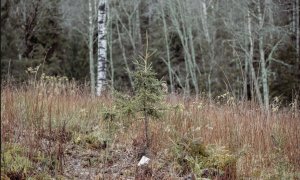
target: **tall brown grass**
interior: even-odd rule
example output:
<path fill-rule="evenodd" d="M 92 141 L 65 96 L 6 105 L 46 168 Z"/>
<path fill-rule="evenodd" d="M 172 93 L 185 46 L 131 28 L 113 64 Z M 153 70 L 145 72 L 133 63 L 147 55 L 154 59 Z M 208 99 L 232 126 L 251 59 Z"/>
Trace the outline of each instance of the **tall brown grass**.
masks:
<path fill-rule="evenodd" d="M 252 102 L 241 102 L 225 101 L 212 103 L 203 98 L 196 101 L 191 98 L 187 100 L 178 95 L 166 98 L 166 106 L 172 107 L 165 111 L 164 116 L 159 121 L 151 121 L 151 149 L 154 155 L 172 146 L 172 141 L 177 137 L 189 136 L 196 139 L 201 138 L 205 144 L 217 144 L 225 147 L 236 153 L 242 153 L 246 154 L 240 157 L 237 163 L 239 177 L 266 177 L 280 170 L 282 161 L 286 164 L 289 172 L 300 172 L 300 126 L 299 107 L 277 109 L 268 113 L 260 109 L 258 105 Z M 46 152 L 49 157 L 63 159 L 64 144 L 68 135 L 74 132 L 87 132 L 97 126 L 104 131 L 106 127 L 103 122 L 102 109 L 112 107 L 112 98 L 108 95 L 104 97 L 94 97 L 88 94 L 88 87 L 80 87 L 74 83 L 69 82 L 61 86 L 39 83 L 16 88 L 8 85 L 2 86 L 1 95 L 1 144 L 10 143 L 18 143 L 29 149 L 28 157 L 33 157 L 40 151 Z M 141 133 L 142 122 L 131 123 L 130 128 L 115 131 L 113 144 L 121 143 L 131 145 L 133 139 L 138 137 Z M 58 170 L 63 171 L 59 165 Z M 50 139 L 46 142 L 42 139 Z"/>

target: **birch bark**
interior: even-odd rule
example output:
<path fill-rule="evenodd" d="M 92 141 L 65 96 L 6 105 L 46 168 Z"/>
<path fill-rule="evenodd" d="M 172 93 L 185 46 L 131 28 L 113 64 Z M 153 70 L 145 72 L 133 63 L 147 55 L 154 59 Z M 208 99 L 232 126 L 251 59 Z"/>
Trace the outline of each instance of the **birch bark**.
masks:
<path fill-rule="evenodd" d="M 97 87 L 96 92 L 97 96 L 100 96 L 104 89 L 106 84 L 106 66 L 107 52 L 106 29 L 106 19 L 107 13 L 106 9 L 107 5 L 107 0 L 99 0 L 98 13 L 98 64 L 97 71 L 98 75 L 97 80 Z"/>

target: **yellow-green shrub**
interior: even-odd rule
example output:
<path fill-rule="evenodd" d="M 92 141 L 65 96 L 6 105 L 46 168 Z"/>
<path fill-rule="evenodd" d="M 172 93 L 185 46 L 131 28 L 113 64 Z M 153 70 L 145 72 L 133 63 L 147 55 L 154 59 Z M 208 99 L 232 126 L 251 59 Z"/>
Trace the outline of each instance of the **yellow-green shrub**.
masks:
<path fill-rule="evenodd" d="M 25 155 L 26 153 L 24 147 L 14 144 L 5 144 L 2 153 L 1 151 L 2 156 L 1 161 L 1 171 L 7 176 L 11 179 L 17 178 L 21 178 L 21 179 L 27 176 L 33 168 L 32 162 Z"/>
<path fill-rule="evenodd" d="M 198 177 L 202 176 L 204 170 L 210 170 L 217 171 L 219 176 L 236 177 L 236 165 L 237 157 L 224 147 L 216 145 L 210 145 L 206 146 L 200 141 L 190 140 L 185 138 L 180 140 L 176 145 L 177 146 L 173 149 L 173 153 L 178 163 L 181 167 L 181 173 L 186 173 L 189 171 L 194 173 Z"/>

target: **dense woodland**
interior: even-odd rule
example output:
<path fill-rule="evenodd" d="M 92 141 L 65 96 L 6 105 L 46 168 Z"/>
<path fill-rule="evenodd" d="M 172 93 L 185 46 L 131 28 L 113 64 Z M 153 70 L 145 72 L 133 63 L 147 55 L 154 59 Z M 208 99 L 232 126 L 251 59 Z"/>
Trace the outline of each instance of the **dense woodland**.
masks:
<path fill-rule="evenodd" d="M 289 101 L 297 96 L 300 86 L 299 43 L 299 0 L 227 0 L 223 1 L 195 0 L 110 0 L 108 5 L 107 28 L 107 76 L 109 86 L 117 89 L 131 90 L 135 87 L 130 72 L 136 70 L 133 61 L 145 50 L 146 34 L 148 34 L 150 50 L 155 53 L 151 60 L 158 78 L 167 82 L 170 92 L 176 92 L 188 95 L 203 95 L 213 98 L 224 93 L 229 92 L 239 99 L 255 99 L 262 104 L 266 104 L 275 97 Z M 30 67 L 34 68 L 40 65 L 39 74 L 44 73 L 51 76 L 64 76 L 84 84 L 95 84 L 91 77 L 96 76 L 97 50 L 97 1 L 63 0 L 1 0 L 1 73 L 2 79 L 17 83 L 23 82 L 29 78 L 26 70 Z M 95 65 L 90 67 L 91 63 Z"/>

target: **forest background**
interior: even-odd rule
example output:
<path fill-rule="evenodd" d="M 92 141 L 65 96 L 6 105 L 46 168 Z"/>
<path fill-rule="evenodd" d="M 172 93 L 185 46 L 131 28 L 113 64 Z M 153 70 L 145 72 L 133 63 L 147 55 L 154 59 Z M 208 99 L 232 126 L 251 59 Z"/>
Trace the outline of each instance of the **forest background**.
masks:
<path fill-rule="evenodd" d="M 107 76 L 109 85 L 119 90 L 133 90 L 134 84 L 130 72 L 135 70 L 133 61 L 144 51 L 146 40 L 146 32 L 148 35 L 150 51 L 155 52 L 151 61 L 158 78 L 167 82 L 170 92 L 177 92 L 186 95 L 204 95 L 210 98 L 229 92 L 238 99 L 255 99 L 261 104 L 267 105 L 272 98 L 279 97 L 282 101 L 289 102 L 296 96 L 300 89 L 299 32 L 299 0 L 229 0 L 223 1 L 201 0 L 146 0 L 110 0 L 108 5 L 107 32 Z M 65 76 L 84 85 L 90 85 L 92 77 L 96 77 L 97 37 L 97 1 L 66 0 L 62 1 L 58 0 L 1 0 L 1 79 L 16 83 L 23 82 L 28 79 L 28 68 L 34 68 L 41 65 L 37 75 L 45 74 L 51 76 Z"/>

